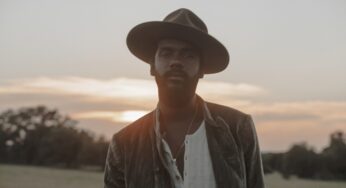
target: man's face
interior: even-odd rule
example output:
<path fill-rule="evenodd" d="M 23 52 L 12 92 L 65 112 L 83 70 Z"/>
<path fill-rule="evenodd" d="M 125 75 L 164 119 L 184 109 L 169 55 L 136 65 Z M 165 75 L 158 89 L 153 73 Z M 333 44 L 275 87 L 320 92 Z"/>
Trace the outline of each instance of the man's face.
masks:
<path fill-rule="evenodd" d="M 195 89 L 197 83 L 200 76 L 200 63 L 201 59 L 200 54 L 196 48 L 190 44 L 186 42 L 174 39 L 163 39 L 158 43 L 158 47 L 155 56 L 154 66 L 152 68 L 157 82 L 159 87 L 163 87 L 170 90 L 174 90 L 191 89 L 188 87 L 192 87 Z"/>
<path fill-rule="evenodd" d="M 189 100 L 195 95 L 195 91 L 197 86 L 198 80 L 201 76 L 201 57 L 199 51 L 192 45 L 186 42 L 174 39 L 164 39 L 159 42 L 155 57 L 154 63 L 151 68 L 151 71 L 154 76 L 158 87 L 160 98 L 163 101 L 172 106 L 176 106 L 177 107 L 186 105 Z"/>

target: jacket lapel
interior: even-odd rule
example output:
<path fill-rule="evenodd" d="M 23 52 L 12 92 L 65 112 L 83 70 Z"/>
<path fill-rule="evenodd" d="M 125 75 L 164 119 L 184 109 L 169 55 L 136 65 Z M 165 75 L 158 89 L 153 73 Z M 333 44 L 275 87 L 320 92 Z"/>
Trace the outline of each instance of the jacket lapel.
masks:
<path fill-rule="evenodd" d="M 218 188 L 234 187 L 235 188 L 242 187 L 243 183 L 242 173 L 242 169 L 240 157 L 240 153 L 238 149 L 237 145 L 230 131 L 229 126 L 221 117 L 217 117 L 216 120 L 212 117 L 205 102 L 204 104 L 206 131 L 209 149 L 210 154 L 213 166 L 214 174 L 216 182 Z"/>
<path fill-rule="evenodd" d="M 166 163 L 164 161 L 162 150 L 161 139 L 156 132 L 157 131 L 156 127 L 157 115 L 157 110 L 156 110 L 152 112 L 152 126 L 149 130 L 149 133 L 150 137 L 153 156 L 153 161 L 154 181 L 154 188 L 171 187 L 171 183 L 169 175 L 167 171 L 168 168 Z"/>

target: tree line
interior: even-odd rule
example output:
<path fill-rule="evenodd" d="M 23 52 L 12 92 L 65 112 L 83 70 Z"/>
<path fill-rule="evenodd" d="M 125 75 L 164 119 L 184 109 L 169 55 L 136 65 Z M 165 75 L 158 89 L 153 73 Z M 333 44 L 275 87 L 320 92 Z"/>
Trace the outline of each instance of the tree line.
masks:
<path fill-rule="evenodd" d="M 28 108 L 21 108 L 17 110 L 8 110 L 0 114 L 0 163 L 48 166 L 68 168 L 75 168 L 96 167 L 103 170 L 104 166 L 108 147 L 108 142 L 103 136 L 96 136 L 90 132 L 76 128 L 77 121 L 61 114 L 55 109 L 49 109 L 44 106 L 39 106 Z M 338 131 L 330 135 L 330 144 L 319 153 L 315 152 L 313 148 L 308 146 L 306 143 L 294 144 L 287 152 L 279 153 L 266 153 L 262 154 L 263 164 L 265 173 L 280 172 L 284 178 L 288 178 L 293 175 L 303 178 L 331 180 L 346 180 L 346 140 L 343 132 Z"/>
<path fill-rule="evenodd" d="M 341 131 L 336 131 L 330 135 L 330 139 L 329 146 L 325 147 L 320 153 L 315 152 L 313 148 L 308 146 L 306 143 L 294 144 L 287 152 L 281 153 L 267 153 L 262 155 L 265 173 L 280 172 L 284 178 L 289 178 L 293 175 L 302 178 L 312 179 L 329 180 L 346 180 L 346 140 L 345 134 Z"/>
<path fill-rule="evenodd" d="M 0 163 L 6 163 L 30 165 L 49 166 L 68 168 L 78 168 L 91 166 L 103 169 L 108 146 L 107 140 L 103 137 L 98 137 L 87 131 L 76 128 L 77 122 L 66 116 L 60 114 L 58 110 L 54 109 L 49 109 L 43 106 L 28 108 L 22 108 L 18 110 L 8 110 L 0 114 Z"/>

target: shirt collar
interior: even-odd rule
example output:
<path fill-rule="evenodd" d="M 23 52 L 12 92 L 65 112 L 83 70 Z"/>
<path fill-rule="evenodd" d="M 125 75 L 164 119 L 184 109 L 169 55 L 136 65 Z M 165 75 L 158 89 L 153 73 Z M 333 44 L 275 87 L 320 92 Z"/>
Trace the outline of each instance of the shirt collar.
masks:
<path fill-rule="evenodd" d="M 203 111 L 204 122 L 207 122 L 208 124 L 216 126 L 217 125 L 214 120 L 214 119 L 211 114 L 206 102 L 199 96 L 197 94 L 197 102 L 199 102 L 201 103 L 201 107 Z M 157 139 L 161 140 L 165 135 L 165 133 L 161 134 L 160 127 L 160 123 L 159 119 L 160 111 L 159 106 L 158 104 L 154 112 L 154 120 L 155 126 L 154 124 L 154 129 Z"/>

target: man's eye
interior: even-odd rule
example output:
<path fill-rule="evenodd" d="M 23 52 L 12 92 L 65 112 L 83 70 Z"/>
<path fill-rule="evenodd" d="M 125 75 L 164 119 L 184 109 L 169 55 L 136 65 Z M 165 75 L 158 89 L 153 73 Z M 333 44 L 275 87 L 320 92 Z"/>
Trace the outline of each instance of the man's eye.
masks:
<path fill-rule="evenodd" d="M 160 51 L 159 55 L 163 57 L 168 57 L 173 53 L 169 50 L 163 50 L 161 51 Z"/>
<path fill-rule="evenodd" d="M 197 54 L 196 53 L 191 51 L 188 51 L 184 53 L 184 57 L 187 58 L 191 59 L 192 58 L 196 58 L 197 56 Z"/>

